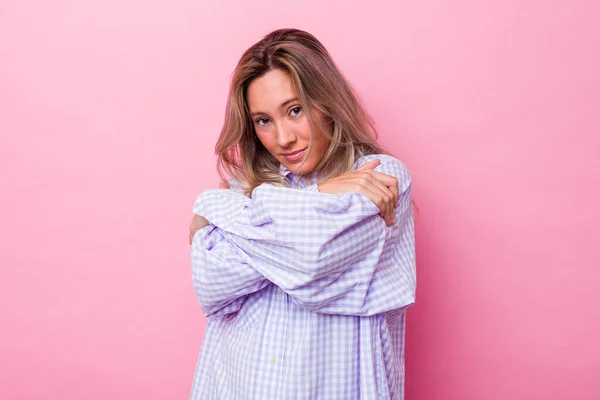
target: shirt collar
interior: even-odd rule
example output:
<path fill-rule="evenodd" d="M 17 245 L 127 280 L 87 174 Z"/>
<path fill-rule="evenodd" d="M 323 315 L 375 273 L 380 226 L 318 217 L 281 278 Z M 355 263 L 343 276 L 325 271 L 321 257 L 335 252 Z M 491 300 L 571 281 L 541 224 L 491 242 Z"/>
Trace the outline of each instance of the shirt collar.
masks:
<path fill-rule="evenodd" d="M 280 175 L 281 175 L 288 178 L 289 179 L 293 186 L 295 186 L 299 180 L 299 178 L 294 174 L 286 167 L 282 164 L 280 164 L 279 171 Z M 306 182 L 307 185 L 313 184 L 318 182 L 317 176 L 313 175 L 309 182 Z"/>
<path fill-rule="evenodd" d="M 282 164 L 280 164 L 280 166 L 279 171 L 280 175 L 287 176 L 292 172 L 286 167 Z"/>

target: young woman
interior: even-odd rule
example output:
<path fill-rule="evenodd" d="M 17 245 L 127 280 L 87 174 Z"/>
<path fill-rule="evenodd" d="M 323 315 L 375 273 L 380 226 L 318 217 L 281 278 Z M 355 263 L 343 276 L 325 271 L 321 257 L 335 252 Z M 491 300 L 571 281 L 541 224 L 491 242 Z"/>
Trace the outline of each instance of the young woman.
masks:
<path fill-rule="evenodd" d="M 416 286 L 413 221 L 410 176 L 404 164 L 378 147 L 374 126 L 355 93 L 335 65 L 325 48 L 315 37 L 301 30 L 281 29 L 267 35 L 243 54 L 232 77 L 224 125 L 216 146 L 219 171 L 224 180 L 220 189 L 208 189 L 197 197 L 190 232 L 193 283 L 202 310 L 209 319 L 197 364 L 191 395 L 191 399 L 404 399 L 404 344 L 406 307 L 414 303 Z"/>

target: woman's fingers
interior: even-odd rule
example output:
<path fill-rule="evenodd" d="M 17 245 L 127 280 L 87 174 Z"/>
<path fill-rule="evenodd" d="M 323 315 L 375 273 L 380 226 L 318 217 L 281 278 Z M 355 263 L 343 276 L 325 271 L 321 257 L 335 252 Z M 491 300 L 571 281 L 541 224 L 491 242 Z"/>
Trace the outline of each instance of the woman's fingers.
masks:
<path fill-rule="evenodd" d="M 382 162 L 378 159 L 374 159 L 374 160 L 367 162 L 355 170 L 358 171 L 359 171 L 367 169 L 372 169 L 380 165 L 381 163 Z"/>
<path fill-rule="evenodd" d="M 395 203 L 394 201 L 395 197 L 391 190 L 384 184 L 380 181 L 376 179 L 372 179 L 370 182 L 379 190 L 379 194 L 383 197 L 383 199 L 385 206 L 385 210 L 382 211 L 383 215 L 381 215 L 386 217 L 386 221 L 391 222 L 394 218 L 394 211 Z"/>
<path fill-rule="evenodd" d="M 371 171 L 370 173 L 378 180 L 388 187 L 394 192 L 396 199 L 397 201 L 398 199 L 399 194 L 398 187 L 398 179 L 394 176 L 390 175 L 377 171 Z"/>
<path fill-rule="evenodd" d="M 375 167 L 379 166 L 382 162 L 378 159 L 376 159 L 362 165 L 354 171 L 360 171 L 369 170 L 369 173 L 373 174 L 373 177 L 377 179 L 382 182 L 385 186 L 389 187 L 394 195 L 394 207 L 397 203 L 399 198 L 398 181 L 396 177 L 374 170 Z"/>
<path fill-rule="evenodd" d="M 192 220 L 190 224 L 190 233 L 189 242 L 191 246 L 193 239 L 193 238 L 196 232 L 209 224 L 209 221 L 207 220 L 203 217 L 199 215 L 195 214 L 192 219 Z"/>
<path fill-rule="evenodd" d="M 372 170 L 382 163 L 378 158 L 363 165 L 357 169 L 320 183 L 319 186 L 319 191 L 325 193 L 337 194 L 350 191 L 354 191 L 359 192 L 367 196 L 380 210 L 380 214 L 385 220 L 388 226 L 395 223 L 395 209 L 399 198 L 398 187 L 398 182 L 395 177 L 378 171 Z"/>
<path fill-rule="evenodd" d="M 392 200 L 393 202 L 393 197 L 388 188 L 376 181 L 363 178 L 357 183 L 357 191 L 367 196 L 380 210 L 380 216 L 384 218 L 388 226 L 392 225 L 394 218 Z"/>
<path fill-rule="evenodd" d="M 386 194 L 386 202 L 388 205 L 387 213 L 388 219 L 393 221 L 395 218 L 394 208 L 395 210 L 399 198 L 397 178 L 380 172 L 369 170 L 361 172 L 362 176 L 374 184 Z"/>
<path fill-rule="evenodd" d="M 393 194 L 394 198 L 394 206 L 396 205 L 399 199 L 398 181 L 396 177 L 381 172 L 375 171 L 369 171 L 368 173 L 375 179 L 380 182 L 387 187 L 388 187 Z"/>
<path fill-rule="evenodd" d="M 189 243 L 191 246 L 193 239 L 193 237 L 197 229 L 196 227 L 197 221 L 197 215 L 194 215 L 190 224 L 190 229 L 189 227 L 190 232 L 189 235 Z"/>

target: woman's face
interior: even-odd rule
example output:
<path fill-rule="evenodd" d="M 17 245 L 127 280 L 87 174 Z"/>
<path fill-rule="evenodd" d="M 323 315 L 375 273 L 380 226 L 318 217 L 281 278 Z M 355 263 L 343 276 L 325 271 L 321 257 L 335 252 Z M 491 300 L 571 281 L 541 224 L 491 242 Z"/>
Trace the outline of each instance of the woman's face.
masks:
<path fill-rule="evenodd" d="M 256 134 L 263 145 L 276 159 L 293 173 L 297 175 L 304 175 L 313 171 L 327 151 L 330 141 L 321 130 L 320 125 L 324 125 L 322 113 L 315 109 L 311 110 L 316 120 L 314 126 L 314 142 L 310 154 L 306 155 L 311 138 L 311 131 L 309 121 L 296 96 L 291 79 L 286 73 L 275 68 L 262 76 L 251 81 L 247 89 L 247 101 Z"/>

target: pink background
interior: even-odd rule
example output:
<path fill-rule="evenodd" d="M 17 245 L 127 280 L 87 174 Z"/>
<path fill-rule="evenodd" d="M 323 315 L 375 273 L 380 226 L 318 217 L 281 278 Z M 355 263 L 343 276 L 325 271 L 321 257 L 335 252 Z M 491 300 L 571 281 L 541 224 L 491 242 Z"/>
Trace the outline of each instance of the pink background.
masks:
<path fill-rule="evenodd" d="M 421 212 L 416 217 L 418 272 L 417 304 L 409 311 L 407 341 L 407 399 L 600 399 L 600 290 L 599 201 L 600 179 L 600 33 L 597 1 L 436 1 L 416 2 L 373 1 L 352 5 L 346 1 L 143 1 L 7 0 L 0 2 L 0 204 L 2 211 L 0 230 L 0 398 L 9 399 L 187 399 L 205 323 L 192 288 L 189 262 L 188 227 L 195 195 L 217 184 L 213 148 L 222 122 L 229 77 L 242 51 L 274 28 L 299 27 L 315 34 L 329 49 L 341 69 L 358 90 L 378 124 L 382 140 L 412 171 L 415 199 Z"/>

